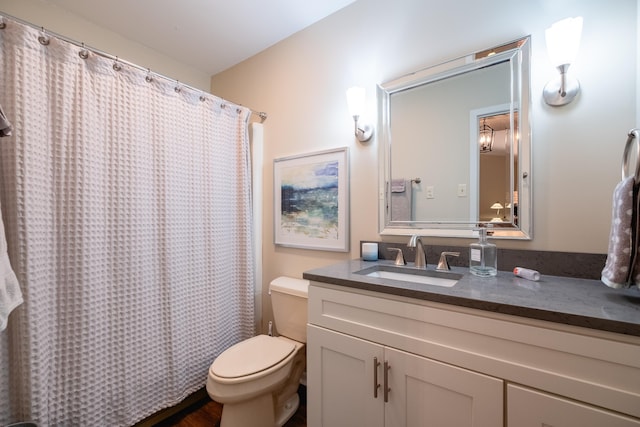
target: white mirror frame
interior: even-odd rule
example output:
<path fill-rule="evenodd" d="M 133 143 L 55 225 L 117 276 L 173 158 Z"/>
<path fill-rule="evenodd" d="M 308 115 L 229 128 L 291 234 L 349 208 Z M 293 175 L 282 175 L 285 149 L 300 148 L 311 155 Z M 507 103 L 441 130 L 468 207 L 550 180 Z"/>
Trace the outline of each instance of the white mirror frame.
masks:
<path fill-rule="evenodd" d="M 506 50 L 495 47 L 499 53 L 477 59 L 475 53 L 409 74 L 382 84 L 378 85 L 379 151 L 379 231 L 380 235 L 409 235 L 418 234 L 424 236 L 470 238 L 478 236 L 477 228 L 480 222 L 435 221 L 390 221 L 390 210 L 387 202 L 390 198 L 390 188 L 387 184 L 391 179 L 391 157 L 390 102 L 390 96 L 394 93 L 507 61 L 511 62 L 511 68 L 517 75 L 512 77 L 509 83 L 519 96 L 512 95 L 512 102 L 507 105 L 511 115 L 511 122 L 514 123 L 514 111 L 518 112 L 518 129 L 511 129 L 511 140 L 517 142 L 518 162 L 518 195 L 518 224 L 510 227 L 492 227 L 493 238 L 532 240 L 532 189 L 531 172 L 532 168 L 530 72 L 530 35 L 501 46 L 519 45 Z M 477 147 L 478 130 L 471 126 L 470 137 L 471 147 Z M 471 165 L 470 173 L 479 174 L 479 165 Z M 478 198 L 477 193 L 470 198 Z"/>

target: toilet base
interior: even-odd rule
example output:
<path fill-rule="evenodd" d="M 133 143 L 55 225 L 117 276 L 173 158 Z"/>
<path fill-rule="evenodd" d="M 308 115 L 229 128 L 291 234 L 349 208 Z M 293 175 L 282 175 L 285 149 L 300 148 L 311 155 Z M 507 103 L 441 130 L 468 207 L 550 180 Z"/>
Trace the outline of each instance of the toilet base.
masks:
<path fill-rule="evenodd" d="M 299 394 L 295 393 L 288 399 L 284 403 L 281 408 L 277 408 L 277 415 L 274 409 L 273 394 L 270 393 L 248 401 L 224 404 L 220 423 L 220 427 L 237 427 L 241 426 L 262 427 L 282 427 L 293 415 L 298 409 L 300 402 Z"/>
<path fill-rule="evenodd" d="M 274 427 L 275 423 L 275 417 L 273 401 L 273 396 L 271 392 L 250 400 L 236 403 L 227 403 L 223 405 L 220 427 L 237 427 L 244 426 L 267 427 Z"/>
<path fill-rule="evenodd" d="M 299 407 L 300 399 L 298 393 L 294 393 L 284 404 L 281 408 L 278 408 L 277 419 L 275 425 L 277 427 L 282 427 L 295 413 Z"/>

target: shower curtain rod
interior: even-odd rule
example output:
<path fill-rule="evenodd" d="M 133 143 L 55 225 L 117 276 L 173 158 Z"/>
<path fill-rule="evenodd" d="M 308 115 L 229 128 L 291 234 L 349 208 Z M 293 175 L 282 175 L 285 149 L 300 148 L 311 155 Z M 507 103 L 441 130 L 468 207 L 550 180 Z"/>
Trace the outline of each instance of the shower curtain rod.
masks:
<path fill-rule="evenodd" d="M 4 18 L 10 19 L 37 30 L 41 31 L 43 36 L 39 37 L 40 44 L 49 44 L 45 36 L 51 36 L 91 52 L 102 57 L 113 60 L 116 63 L 124 64 L 142 71 L 146 71 L 150 76 L 154 76 L 169 81 L 175 81 L 177 85 L 175 89 L 184 88 L 203 94 L 200 97 L 208 95 L 217 96 L 194 87 L 180 82 L 165 75 L 153 71 L 149 69 L 125 60 L 113 55 L 92 47 L 85 45 L 85 43 L 74 40 L 62 35 L 47 30 L 43 27 L 39 26 L 0 11 L 0 30 L 5 28 L 6 24 Z M 258 116 L 263 123 L 268 117 L 266 112 L 261 112 L 249 109 L 251 113 Z M 243 105 L 228 101 L 239 106 Z M 224 98 L 217 97 L 226 102 Z"/>

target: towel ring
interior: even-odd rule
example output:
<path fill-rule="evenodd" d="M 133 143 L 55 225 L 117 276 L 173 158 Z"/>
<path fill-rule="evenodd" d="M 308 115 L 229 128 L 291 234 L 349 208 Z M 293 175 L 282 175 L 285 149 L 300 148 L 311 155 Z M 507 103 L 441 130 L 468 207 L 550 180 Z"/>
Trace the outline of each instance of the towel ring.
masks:
<path fill-rule="evenodd" d="M 636 160 L 634 180 L 635 184 L 640 183 L 640 129 L 636 128 L 629 131 L 627 140 L 625 146 L 622 161 L 622 179 L 624 180 L 629 174 L 629 157 L 631 150 L 631 146 L 635 138 L 636 142 Z"/>

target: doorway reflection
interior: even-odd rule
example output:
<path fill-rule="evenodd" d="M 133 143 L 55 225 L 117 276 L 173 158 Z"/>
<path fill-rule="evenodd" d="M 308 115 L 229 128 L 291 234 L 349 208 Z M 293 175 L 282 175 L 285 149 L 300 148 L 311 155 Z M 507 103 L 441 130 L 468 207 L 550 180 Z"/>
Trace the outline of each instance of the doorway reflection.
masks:
<path fill-rule="evenodd" d="M 515 111 L 513 124 L 508 113 L 478 117 L 478 144 L 480 153 L 479 170 L 479 221 L 484 222 L 491 222 L 495 226 L 517 224 L 517 185 L 516 178 L 518 174 L 518 142 L 517 133 L 513 130 L 518 128 L 518 115 Z"/>

